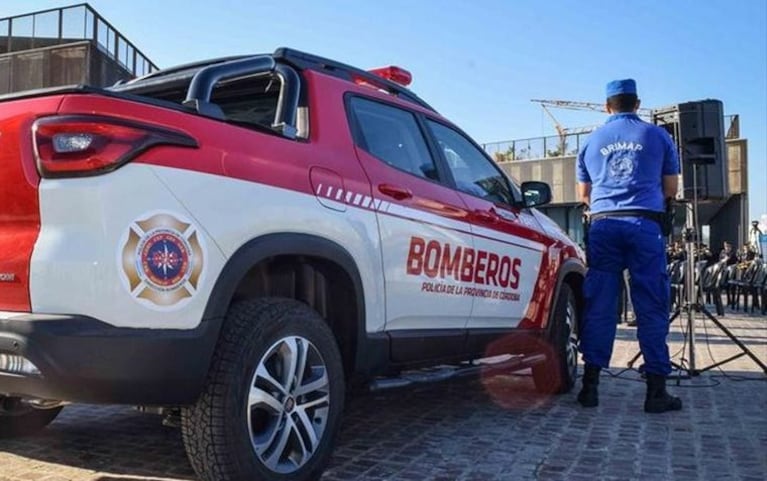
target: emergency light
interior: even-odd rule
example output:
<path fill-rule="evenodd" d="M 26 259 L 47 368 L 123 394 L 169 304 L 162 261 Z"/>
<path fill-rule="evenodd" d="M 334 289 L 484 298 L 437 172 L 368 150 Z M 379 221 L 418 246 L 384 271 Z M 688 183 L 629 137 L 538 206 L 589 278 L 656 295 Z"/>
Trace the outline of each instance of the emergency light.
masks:
<path fill-rule="evenodd" d="M 368 70 L 368 72 L 398 84 L 406 87 L 412 83 L 412 74 L 408 71 L 402 68 L 395 66 L 388 66 Z"/>

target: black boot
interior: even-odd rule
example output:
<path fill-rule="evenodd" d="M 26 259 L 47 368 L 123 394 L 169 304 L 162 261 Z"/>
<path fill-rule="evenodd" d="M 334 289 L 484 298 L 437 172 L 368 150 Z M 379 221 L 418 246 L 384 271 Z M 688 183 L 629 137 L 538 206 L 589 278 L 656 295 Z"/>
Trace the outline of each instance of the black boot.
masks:
<path fill-rule="evenodd" d="M 650 413 L 661 413 L 669 411 L 676 411 L 682 409 L 682 401 L 677 397 L 671 396 L 666 390 L 666 377 L 662 375 L 646 373 L 647 392 L 644 407 L 645 412 Z"/>
<path fill-rule="evenodd" d="M 601 368 L 598 366 L 586 364 L 584 370 L 582 385 L 582 388 L 577 397 L 578 402 L 584 407 L 595 407 L 599 405 L 598 394 L 598 387 Z"/>

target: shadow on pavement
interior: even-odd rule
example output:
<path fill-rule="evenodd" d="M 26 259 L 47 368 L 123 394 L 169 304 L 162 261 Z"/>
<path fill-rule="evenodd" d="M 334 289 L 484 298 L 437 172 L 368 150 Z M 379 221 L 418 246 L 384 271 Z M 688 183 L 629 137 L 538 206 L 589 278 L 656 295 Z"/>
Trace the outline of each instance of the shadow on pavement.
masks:
<path fill-rule="evenodd" d="M 134 476 L 130 475 L 122 476 L 113 476 L 101 476 L 93 480 L 96 481 L 168 481 L 168 478 L 155 478 L 140 476 Z"/>
<path fill-rule="evenodd" d="M 737 479 L 762 479 L 766 466 L 761 457 L 767 444 L 763 407 L 767 401 L 767 382 L 737 382 L 736 377 L 760 377 L 754 372 L 725 371 L 731 378 L 712 372 L 691 380 L 669 383 L 669 389 L 684 400 L 685 410 L 675 414 L 647 415 L 641 412 L 645 385 L 634 371 L 617 378 L 605 374 L 600 385 L 600 407 L 584 410 L 575 403 L 575 391 L 561 396 L 538 395 L 529 375 L 491 375 L 358 396 L 347 403 L 346 415 L 331 464 L 323 480 L 403 480 L 510 479 L 507 473 L 518 473 L 521 479 L 568 479 L 595 459 L 591 473 L 616 473 L 616 479 L 671 479 L 678 469 L 691 471 L 689 479 L 714 479 L 718 469 L 737 470 Z M 99 481 L 191 481 L 196 479 L 187 460 L 178 430 L 162 426 L 158 417 L 142 414 L 125 407 L 77 405 L 66 407 L 60 418 L 41 434 L 21 439 L 0 441 L 0 467 L 7 452 L 11 463 L 22 463 L 27 472 L 13 471 L 12 481 L 32 479 L 83 479 Z M 720 460 L 710 453 L 723 453 Z M 645 472 L 648 466 L 657 470 Z"/>
<path fill-rule="evenodd" d="M 170 478 L 188 480 L 196 479 L 185 455 L 179 430 L 162 426 L 158 416 L 139 413 L 131 408 L 122 406 L 71 405 L 64 408 L 58 419 L 45 430 L 36 435 L 21 438 L 0 440 L 0 451 L 39 461 L 107 473 L 119 479 L 129 479 L 138 476 L 152 478 Z"/>
<path fill-rule="evenodd" d="M 459 436 L 481 437 L 483 432 L 473 432 L 474 418 L 490 416 L 503 420 L 503 424 L 493 423 L 495 430 L 507 423 L 513 423 L 527 413 L 545 414 L 553 404 L 553 398 L 536 393 L 530 375 L 502 375 L 494 374 L 377 393 L 364 393 L 347 402 L 346 412 L 331 470 L 362 454 L 371 460 L 351 469 L 357 470 L 374 463 L 376 449 L 388 456 L 395 452 L 408 452 L 410 457 L 433 453 L 430 447 L 414 440 L 445 430 Z M 50 468 L 54 474 L 60 469 L 80 469 L 94 472 L 91 479 L 99 481 L 140 481 L 196 480 L 195 475 L 187 460 L 179 430 L 163 426 L 158 416 L 140 413 L 126 406 L 72 405 L 66 407 L 58 419 L 41 433 L 23 438 L 0 440 L 0 460 L 3 453 L 17 455 L 20 463 L 26 460 L 53 464 Z"/>

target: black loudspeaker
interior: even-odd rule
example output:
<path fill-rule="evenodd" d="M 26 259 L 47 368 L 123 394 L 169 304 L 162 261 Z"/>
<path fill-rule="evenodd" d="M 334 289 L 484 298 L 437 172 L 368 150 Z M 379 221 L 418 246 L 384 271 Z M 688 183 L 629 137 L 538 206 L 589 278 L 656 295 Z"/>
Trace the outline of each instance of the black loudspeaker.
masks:
<path fill-rule="evenodd" d="M 716 164 L 717 153 L 716 148 L 716 139 L 713 137 L 703 137 L 699 138 L 693 138 L 685 142 L 683 149 L 684 160 L 693 164 L 705 165 Z"/>
<path fill-rule="evenodd" d="M 723 103 L 718 100 L 704 100 L 684 103 L 653 111 L 653 123 L 666 129 L 671 135 L 678 147 L 682 173 L 681 186 L 681 198 L 690 200 L 696 197 L 700 200 L 726 199 L 729 195 L 728 172 L 724 128 Z"/>

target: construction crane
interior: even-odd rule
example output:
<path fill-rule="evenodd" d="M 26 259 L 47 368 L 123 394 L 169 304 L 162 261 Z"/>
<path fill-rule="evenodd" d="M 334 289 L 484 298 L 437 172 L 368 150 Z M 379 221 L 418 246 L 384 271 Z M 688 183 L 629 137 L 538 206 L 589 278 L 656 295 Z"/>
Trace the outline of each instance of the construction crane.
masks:
<path fill-rule="evenodd" d="M 584 110 L 607 113 L 604 103 L 557 100 L 552 100 L 532 99 L 531 101 L 540 104 L 545 109 L 548 107 L 552 107 L 573 110 Z M 641 117 L 652 118 L 652 109 L 643 108 L 639 108 L 636 113 Z"/>
<path fill-rule="evenodd" d="M 566 139 L 568 135 L 573 135 L 583 133 L 588 133 L 594 130 L 597 126 L 593 126 L 574 128 L 564 128 L 552 113 L 549 107 L 559 108 L 573 110 L 585 110 L 597 112 L 607 112 L 604 104 L 592 102 L 587 102 L 560 100 L 531 99 L 532 102 L 539 103 L 544 111 L 552 121 L 559 138 L 558 152 L 563 156 L 566 149 Z M 652 109 L 639 108 L 637 112 L 639 116 L 646 117 L 652 117 Z"/>
<path fill-rule="evenodd" d="M 549 101 L 543 101 L 533 100 L 531 101 L 540 103 L 543 110 L 551 120 L 557 133 L 559 139 L 557 152 L 561 155 L 565 155 L 567 144 L 567 137 L 571 135 L 575 135 L 583 133 L 588 133 L 592 131 L 597 127 L 593 126 L 572 128 L 563 127 L 553 114 L 549 109 L 546 102 Z M 548 155 L 545 152 L 544 155 Z"/>

